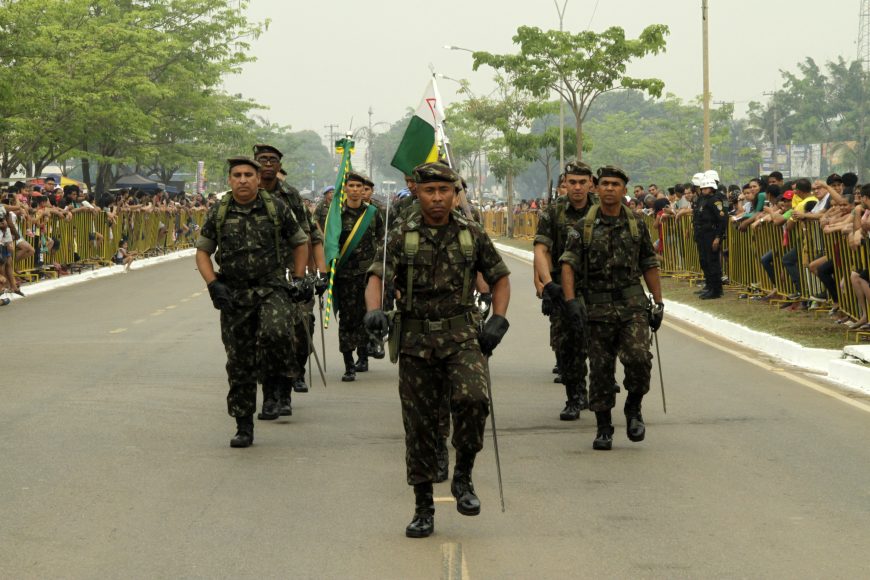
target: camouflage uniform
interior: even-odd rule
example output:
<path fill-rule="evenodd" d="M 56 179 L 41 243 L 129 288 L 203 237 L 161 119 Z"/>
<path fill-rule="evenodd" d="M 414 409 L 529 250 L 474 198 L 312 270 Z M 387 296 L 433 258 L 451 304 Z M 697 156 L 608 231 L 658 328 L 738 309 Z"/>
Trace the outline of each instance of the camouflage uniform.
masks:
<path fill-rule="evenodd" d="M 479 315 L 470 296 L 476 274 L 480 271 L 490 285 L 510 273 L 488 236 L 479 225 L 469 221 L 456 212 L 451 212 L 449 224 L 438 227 L 425 226 L 417 213 L 391 231 L 386 250 L 388 270 L 395 273 L 395 286 L 402 294 L 396 304 L 403 320 L 399 351 L 399 388 L 406 438 L 407 482 L 411 485 L 435 481 L 437 469 L 436 451 L 438 438 L 439 409 L 448 393 L 454 426 L 452 444 L 459 454 L 473 457 L 482 447 L 488 407 L 486 361 L 477 342 Z M 419 231 L 419 250 L 415 258 L 410 303 L 407 291 L 408 261 L 404 252 L 404 236 L 407 231 Z M 475 250 L 468 264 L 459 244 L 460 229 L 469 230 Z M 384 275 L 381 252 L 368 271 L 379 276 Z M 462 295 L 466 272 L 470 278 L 467 298 Z"/>
<path fill-rule="evenodd" d="M 366 311 L 365 300 L 366 274 L 384 237 L 384 224 L 380 213 L 376 212 L 361 240 L 349 257 L 336 271 L 334 285 L 335 301 L 339 319 L 339 350 L 343 353 L 351 352 L 359 348 L 365 349 L 369 340 L 362 321 Z M 342 231 L 338 247 L 342 247 L 357 221 L 363 214 L 368 206 L 364 203 L 358 208 L 343 207 L 342 212 Z"/>
<path fill-rule="evenodd" d="M 647 309 L 648 301 L 639 279 L 645 271 L 659 266 L 647 227 L 642 220 L 636 219 L 639 240 L 634 240 L 626 213 L 628 208 L 623 206 L 619 217 L 606 216 L 598 212 L 593 226 L 591 244 L 584 248 L 583 229 L 587 216 L 570 229 L 565 253 L 560 257 L 560 262 L 568 264 L 574 270 L 577 296 L 584 299 L 587 309 L 588 354 L 590 370 L 589 403 L 592 412 L 608 411 L 615 406 L 615 362 L 617 355 L 625 370 L 625 387 L 628 393 L 643 396 L 649 389 L 652 356 L 650 352 L 650 333 Z"/>
<path fill-rule="evenodd" d="M 319 201 L 315 208 L 313 218 L 314 222 L 319 225 L 321 232 L 325 231 L 325 224 L 326 220 L 329 210 L 330 205 L 324 198 Z"/>
<path fill-rule="evenodd" d="M 556 351 L 559 369 L 566 391 L 568 403 L 580 404 L 587 400 L 586 384 L 587 364 L 586 340 L 582 333 L 573 328 L 562 310 L 557 307 L 550 316 L 551 346 Z M 534 243 L 546 246 L 550 253 L 554 263 L 551 275 L 554 283 L 561 284 L 561 266 L 558 261 L 564 251 L 571 227 L 585 216 L 594 201 L 591 193 L 584 207 L 578 210 L 573 207 L 566 197 L 561 197 L 540 214 Z"/>
<path fill-rule="evenodd" d="M 229 385 L 227 400 L 229 414 L 235 418 L 253 415 L 256 406 L 257 380 L 264 382 L 287 376 L 290 371 L 292 324 L 295 308 L 291 298 L 284 263 L 279 262 L 279 253 L 275 245 L 275 225 L 260 197 L 244 207 L 231 200 L 218 240 L 217 216 L 220 203 L 211 207 L 202 227 L 196 248 L 210 254 L 218 250 L 216 260 L 220 266 L 219 279 L 232 291 L 234 309 L 221 311 L 221 334 L 227 355 L 227 370 Z M 274 204 L 282 225 L 280 231 L 281 255 L 309 240 L 286 204 L 275 198 Z"/>
<path fill-rule="evenodd" d="M 314 300 L 304 304 L 297 304 L 296 314 L 294 318 L 293 349 L 294 355 L 291 367 L 290 380 L 303 379 L 305 375 L 305 368 L 310 352 L 309 348 L 312 344 L 315 319 L 313 314 Z M 315 225 L 312 216 L 305 208 L 297 189 L 281 181 L 277 181 L 277 187 L 273 193 L 287 204 L 299 224 L 313 245 L 323 244 L 323 236 Z M 288 268 L 291 272 L 295 271 L 292 253 L 287 252 L 285 256 Z M 286 384 L 283 390 L 283 395 L 289 399 L 292 385 Z"/>

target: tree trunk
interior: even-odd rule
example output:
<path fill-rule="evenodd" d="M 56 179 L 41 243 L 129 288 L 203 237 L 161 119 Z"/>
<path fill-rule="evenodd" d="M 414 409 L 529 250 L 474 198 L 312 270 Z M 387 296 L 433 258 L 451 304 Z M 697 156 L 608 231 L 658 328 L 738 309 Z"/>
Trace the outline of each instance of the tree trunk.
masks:
<path fill-rule="evenodd" d="M 508 170 L 505 181 L 506 185 L 506 200 L 507 210 L 506 214 L 507 219 L 506 236 L 508 238 L 513 238 L 513 227 L 514 223 L 513 216 L 513 175 L 511 170 Z"/>
<path fill-rule="evenodd" d="M 583 137 L 582 126 L 583 122 L 581 114 L 579 112 L 575 114 L 576 144 L 577 155 L 576 158 L 578 161 L 582 161 L 582 151 Z"/>
<path fill-rule="evenodd" d="M 92 185 L 90 171 L 90 163 L 88 157 L 81 157 L 82 178 L 87 187 L 89 192 L 93 195 L 94 190 Z"/>

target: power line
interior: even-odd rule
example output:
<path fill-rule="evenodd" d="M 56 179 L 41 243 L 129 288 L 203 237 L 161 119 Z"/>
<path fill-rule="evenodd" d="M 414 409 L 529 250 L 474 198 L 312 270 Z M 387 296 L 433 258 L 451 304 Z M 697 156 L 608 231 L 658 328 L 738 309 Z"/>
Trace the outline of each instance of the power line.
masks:
<path fill-rule="evenodd" d="M 586 28 L 587 30 L 591 28 L 591 25 L 597 12 L 597 9 L 599 5 L 599 0 L 596 0 L 592 13 L 592 14 Z"/>

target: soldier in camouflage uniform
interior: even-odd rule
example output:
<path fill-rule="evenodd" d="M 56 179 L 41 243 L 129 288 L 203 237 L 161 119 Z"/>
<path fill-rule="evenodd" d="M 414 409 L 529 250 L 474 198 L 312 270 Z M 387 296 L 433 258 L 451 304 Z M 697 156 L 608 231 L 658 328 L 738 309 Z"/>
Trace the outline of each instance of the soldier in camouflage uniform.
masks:
<path fill-rule="evenodd" d="M 427 537 L 434 531 L 433 482 L 436 478 L 439 411 L 448 392 L 454 427 L 452 443 L 457 452 L 451 491 L 457 499 L 457 510 L 464 515 L 477 515 L 480 510 L 480 502 L 474 491 L 471 475 L 475 457 L 482 448 L 486 419 L 489 410 L 487 392 L 488 371 L 487 360 L 508 329 L 505 315 L 509 300 L 509 271 L 481 226 L 452 211 L 457 176 L 450 167 L 437 163 L 420 165 L 414 172 L 421 212 L 391 230 L 386 248 L 387 268 L 394 276 L 401 329 L 394 328 L 392 340 L 398 340 L 399 390 L 405 427 L 407 482 L 414 487 L 416 502 L 415 516 L 405 531 L 408 537 Z M 364 323 L 371 333 L 384 336 L 389 322 L 381 307 L 382 262 L 380 256 L 371 265 L 366 296 L 367 312 Z M 481 331 L 479 325 L 479 315 L 473 301 L 472 290 L 477 272 L 481 272 L 493 289 L 493 314 Z"/>
<path fill-rule="evenodd" d="M 374 216 L 362 236 L 358 244 L 348 256 L 343 257 L 336 271 L 334 282 L 334 296 L 339 319 L 339 349 L 342 353 L 345 365 L 345 373 L 342 377 L 342 381 L 349 382 L 355 380 L 356 372 L 368 372 L 368 336 L 362 322 L 366 311 L 365 302 L 366 274 L 384 237 L 384 224 L 380 212 L 375 211 Z M 342 248 L 357 224 L 361 220 L 369 205 L 363 202 L 362 193 L 364 177 L 351 171 L 347 176 L 345 189 L 347 197 L 346 203 L 342 210 L 342 230 L 338 247 Z M 358 360 L 354 363 L 353 350 L 357 350 Z"/>
<path fill-rule="evenodd" d="M 555 348 L 560 375 L 566 391 L 567 401 L 560 415 L 561 420 L 578 420 L 581 410 L 589 408 L 586 386 L 587 363 L 586 342 L 580 328 L 575 328 L 566 317 L 563 310 L 564 300 L 561 285 L 561 266 L 557 261 L 564 251 L 569 232 L 572 226 L 585 216 L 589 209 L 596 201 L 590 191 L 593 186 L 591 167 L 581 162 L 566 164 L 564 173 L 567 195 L 553 203 L 540 213 L 534 244 L 534 260 L 535 272 L 541 288 L 542 312 L 550 318 L 551 330 L 551 345 Z"/>
<path fill-rule="evenodd" d="M 225 194 L 226 201 L 222 200 L 210 208 L 197 240 L 196 265 L 207 286 L 214 306 L 221 311 L 221 334 L 227 355 L 227 370 L 229 385 L 227 400 L 229 414 L 237 419 L 237 432 L 231 443 L 231 447 L 249 447 L 253 441 L 253 414 L 255 410 L 258 379 L 264 384 L 264 392 L 273 392 L 290 371 L 292 324 L 295 307 L 293 302 L 309 300 L 301 281 L 308 258 L 307 237 L 286 205 L 259 188 L 259 164 L 251 158 L 239 157 L 229 159 L 229 181 L 232 191 Z M 287 281 L 284 252 L 292 252 L 296 267 L 294 282 Z M 216 250 L 220 273 L 215 273 L 211 257 Z"/>
<path fill-rule="evenodd" d="M 629 178 L 622 169 L 612 166 L 598 168 L 600 206 L 594 207 L 571 229 L 565 253 L 561 256 L 563 285 L 566 302 L 566 313 L 577 327 L 586 324 L 590 372 L 589 404 L 597 419 L 597 434 L 592 448 L 600 450 L 611 450 L 613 431 L 611 410 L 615 405 L 615 362 L 617 354 L 625 370 L 625 388 L 628 393 L 624 408 L 628 438 L 635 442 L 645 439 L 645 427 L 641 413 L 641 401 L 649 389 L 652 356 L 650 352 L 650 329 L 656 331 L 662 322 L 663 308 L 657 257 L 653 248 L 649 232 L 644 222 L 635 218 L 623 203 Z M 652 310 L 640 280 L 642 276 L 656 304 Z"/>
<path fill-rule="evenodd" d="M 283 171 L 281 164 L 283 153 L 274 146 L 266 144 L 258 144 L 253 147 L 255 159 L 261 166 L 261 187 L 274 196 L 285 202 L 309 239 L 308 251 L 310 271 L 315 272 L 305 283 L 314 285 L 315 290 L 319 296 L 326 290 L 325 261 L 323 246 L 323 236 L 314 224 L 310 213 L 305 209 L 298 191 L 279 178 Z M 262 420 L 272 420 L 280 416 L 292 415 L 292 391 L 307 392 L 308 386 L 304 380 L 306 363 L 311 349 L 314 323 L 313 308 L 314 303 L 313 299 L 304 304 L 300 304 L 294 316 L 294 328 L 292 349 L 294 354 L 292 361 L 290 375 L 284 378 L 275 393 L 265 392 L 262 412 L 257 417 Z M 286 254 L 288 270 L 295 271 L 292 254 Z M 316 274 L 325 273 L 321 276 Z"/>
<path fill-rule="evenodd" d="M 313 214 L 314 221 L 319 226 L 321 233 L 325 231 L 325 224 L 334 193 L 335 188 L 332 186 L 327 186 L 322 192 L 322 198 L 315 207 Z"/>

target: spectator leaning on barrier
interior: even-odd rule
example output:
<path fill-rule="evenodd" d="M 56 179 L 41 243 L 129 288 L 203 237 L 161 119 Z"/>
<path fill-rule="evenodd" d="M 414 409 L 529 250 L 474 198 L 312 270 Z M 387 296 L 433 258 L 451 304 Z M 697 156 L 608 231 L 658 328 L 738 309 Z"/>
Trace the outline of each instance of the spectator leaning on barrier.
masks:
<path fill-rule="evenodd" d="M 865 261 L 863 268 L 850 271 L 850 281 L 857 300 L 860 311 L 860 318 L 855 322 L 849 325 L 849 328 L 855 330 L 870 331 L 870 320 L 868 320 L 868 308 L 870 308 L 870 275 Z M 870 185 L 864 185 L 855 193 L 856 201 L 860 201 L 860 205 L 853 212 L 853 231 L 849 238 L 849 246 L 853 249 L 858 249 L 870 233 Z"/>

